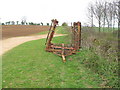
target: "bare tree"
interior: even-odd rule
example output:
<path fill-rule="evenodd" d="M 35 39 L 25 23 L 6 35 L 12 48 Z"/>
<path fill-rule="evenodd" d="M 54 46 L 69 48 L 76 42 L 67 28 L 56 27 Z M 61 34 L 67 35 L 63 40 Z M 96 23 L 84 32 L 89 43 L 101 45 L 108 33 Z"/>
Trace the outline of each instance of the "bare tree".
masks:
<path fill-rule="evenodd" d="M 101 23 L 103 12 L 103 3 L 101 2 L 97 2 L 96 0 L 96 2 L 93 9 L 93 13 L 97 20 L 98 20 L 99 28 L 99 33 L 101 28 Z"/>
<path fill-rule="evenodd" d="M 43 23 L 41 22 L 42 27 L 43 25 Z"/>
<path fill-rule="evenodd" d="M 118 0 L 115 2 L 114 3 L 116 7 L 115 10 L 115 15 L 117 20 L 118 26 L 118 30 L 120 27 L 120 0 Z"/>
<path fill-rule="evenodd" d="M 118 2 L 118 28 L 120 31 L 120 0 Z"/>
<path fill-rule="evenodd" d="M 102 26 L 104 31 L 104 27 L 107 25 L 109 31 L 110 26 L 114 31 L 115 24 L 116 26 L 116 21 L 118 21 L 119 23 L 120 19 L 120 13 L 119 15 L 120 9 L 120 3 L 119 5 L 120 0 L 117 0 L 112 2 L 108 2 L 104 1 L 104 2 L 97 1 L 93 4 L 90 3 L 88 7 L 88 17 L 90 21 L 92 27 L 94 22 L 93 20 L 97 20 L 98 22 L 99 28 L 99 32 L 101 28 Z"/>
<path fill-rule="evenodd" d="M 109 31 L 109 27 L 112 27 L 113 15 L 113 4 L 110 2 L 108 3 L 107 4 L 106 17 L 108 28 Z"/>
<path fill-rule="evenodd" d="M 93 4 L 89 4 L 88 9 L 88 15 L 87 13 L 89 20 L 90 18 L 90 22 L 92 28 L 94 24 L 93 23 L 93 7 L 94 9 Z"/>
<path fill-rule="evenodd" d="M 102 18 L 103 26 L 103 31 L 104 29 L 104 28 L 106 24 L 106 14 L 107 8 L 106 10 L 107 4 L 106 0 L 103 4 L 103 14 Z"/>
<path fill-rule="evenodd" d="M 16 21 L 17 26 L 19 22 L 20 21 Z"/>
<path fill-rule="evenodd" d="M 8 25 L 10 25 L 10 21 L 8 21 Z"/>
<path fill-rule="evenodd" d="M 5 25 L 8 25 L 8 22 L 5 22 Z"/>
<path fill-rule="evenodd" d="M 27 17 L 25 15 L 24 17 L 23 15 L 21 24 L 24 25 L 25 25 L 27 21 Z"/>
<path fill-rule="evenodd" d="M 11 24 L 14 25 L 16 23 L 13 21 L 11 21 Z"/>
<path fill-rule="evenodd" d="M 114 29 L 114 28 L 116 20 L 116 8 L 117 10 L 116 6 L 116 2 L 113 2 L 113 31 Z"/>

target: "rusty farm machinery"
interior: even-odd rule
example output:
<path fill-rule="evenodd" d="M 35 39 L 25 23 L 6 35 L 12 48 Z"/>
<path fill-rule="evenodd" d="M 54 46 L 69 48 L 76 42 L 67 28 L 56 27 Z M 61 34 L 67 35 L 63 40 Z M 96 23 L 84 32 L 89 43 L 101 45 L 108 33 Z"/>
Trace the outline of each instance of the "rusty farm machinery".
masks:
<path fill-rule="evenodd" d="M 53 19 L 50 27 L 49 32 L 47 36 L 46 43 L 46 51 L 51 52 L 57 55 L 62 57 L 64 63 L 65 62 L 66 62 L 65 56 L 66 58 L 66 56 L 74 54 L 79 51 L 81 43 L 81 23 L 79 22 L 74 22 L 73 25 L 71 23 L 72 37 L 72 43 L 70 44 L 63 44 L 65 43 L 57 44 L 59 43 L 56 44 L 52 43 L 52 41 L 55 31 L 57 24 L 58 26 L 58 21 L 55 19 Z"/>

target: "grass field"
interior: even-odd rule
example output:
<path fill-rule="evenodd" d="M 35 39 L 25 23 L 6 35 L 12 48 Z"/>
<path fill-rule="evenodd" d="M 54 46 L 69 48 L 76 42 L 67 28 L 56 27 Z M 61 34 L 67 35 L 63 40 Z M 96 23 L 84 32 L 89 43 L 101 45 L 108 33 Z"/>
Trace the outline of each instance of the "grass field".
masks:
<path fill-rule="evenodd" d="M 65 63 L 62 62 L 62 58 L 58 56 L 51 53 L 45 51 L 45 39 L 40 39 L 42 40 L 36 40 L 28 42 L 25 43 L 15 48 L 3 55 L 3 79 L 2 84 L 3 82 L 3 88 L 16 88 L 20 87 L 25 88 L 29 87 L 30 88 L 51 88 L 49 87 L 56 88 L 76 88 L 95 87 L 97 88 L 99 84 L 99 80 L 100 82 L 98 75 L 83 67 L 82 64 L 78 63 L 80 62 L 76 60 L 71 61 L 69 60 Z M 56 39 L 62 40 L 65 37 L 56 37 Z M 81 54 L 82 56 L 82 53 Z"/>
<path fill-rule="evenodd" d="M 112 32 L 117 30 L 119 29 L 115 27 L 114 29 L 110 27 L 109 29 L 106 27 L 101 27 L 100 30 L 100 32 Z M 100 28 L 96 27 L 91 28 L 96 31 L 99 31 L 99 29 Z"/>
<path fill-rule="evenodd" d="M 41 31 L 43 32 L 36 33 L 37 35 L 48 34 L 48 31 Z"/>
<path fill-rule="evenodd" d="M 56 28 L 55 33 L 58 34 L 66 34 L 70 33 L 68 29 L 71 27 L 63 27 L 59 26 L 57 27 Z M 37 33 L 38 35 L 47 34 L 48 34 L 49 30 L 48 31 L 44 31 Z M 66 31 L 66 29 L 67 29 L 67 30 Z"/>
<path fill-rule="evenodd" d="M 66 57 L 67 61 L 68 62 L 64 63 L 62 62 L 62 58 L 52 53 L 46 52 L 45 49 L 45 39 L 37 40 L 32 41 L 24 43 L 11 50 L 3 55 L 3 75 L 2 73 L 3 77 L 2 84 L 3 82 L 3 88 L 20 88 L 18 87 L 25 88 L 76 88 L 87 88 L 110 87 L 110 88 L 114 87 L 118 87 L 118 78 L 117 71 L 118 65 L 116 53 L 117 48 L 116 38 L 116 34 L 114 35 L 111 33 L 98 33 L 88 30 L 82 28 L 82 47 L 79 52 L 78 52 L 74 55 Z M 62 36 L 58 37 L 55 37 L 53 40 L 54 43 L 67 43 L 66 39 L 70 37 L 67 36 Z M 70 32 L 66 31 L 65 27 L 58 27 L 56 33 L 62 33 L 66 34 Z M 42 33 L 40 34 L 45 34 L 46 32 Z M 96 39 L 95 43 L 93 41 Z"/>

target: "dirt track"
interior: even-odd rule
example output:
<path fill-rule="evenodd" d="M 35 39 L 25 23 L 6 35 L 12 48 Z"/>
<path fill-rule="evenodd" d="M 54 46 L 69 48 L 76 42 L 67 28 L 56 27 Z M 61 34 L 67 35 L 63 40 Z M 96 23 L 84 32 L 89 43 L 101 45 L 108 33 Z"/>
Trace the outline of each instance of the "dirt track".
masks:
<path fill-rule="evenodd" d="M 9 38 L 4 40 L 0 40 L 0 43 L 2 43 L 2 50 L 0 50 L 0 55 L 4 54 L 4 53 L 13 48 L 23 43 L 28 41 L 40 39 L 45 38 L 48 36 L 46 35 L 33 35 L 35 36 L 31 36 L 17 37 Z M 63 34 L 56 34 L 58 35 L 53 35 L 56 36 L 63 36 Z"/>

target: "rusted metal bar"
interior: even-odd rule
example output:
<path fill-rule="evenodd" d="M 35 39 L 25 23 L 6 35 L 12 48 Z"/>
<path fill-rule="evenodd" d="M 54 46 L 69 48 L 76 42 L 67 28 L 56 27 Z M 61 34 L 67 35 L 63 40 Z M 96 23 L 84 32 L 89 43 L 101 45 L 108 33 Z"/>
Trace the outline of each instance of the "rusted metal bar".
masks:
<path fill-rule="evenodd" d="M 49 29 L 48 35 L 47 36 L 45 45 L 46 45 L 48 38 L 50 34 L 50 31 L 52 27 L 52 22 L 51 25 Z"/>
<path fill-rule="evenodd" d="M 58 25 L 58 21 L 55 19 L 53 19 L 52 22 L 48 35 L 46 41 L 46 51 L 51 52 L 55 53 L 53 54 L 57 54 L 57 55 L 62 57 L 63 61 L 63 62 L 67 62 L 66 61 L 65 57 L 69 55 L 75 54 L 77 51 L 78 50 L 80 49 L 81 41 L 81 23 L 79 22 L 74 22 L 72 27 L 72 23 L 71 22 L 72 37 L 72 43 L 70 44 L 62 44 L 64 43 L 60 44 L 57 44 L 51 43 L 52 39 L 54 35 L 56 26 Z"/>
<path fill-rule="evenodd" d="M 56 27 L 57 24 L 58 26 L 58 21 L 56 19 L 54 20 L 55 19 L 51 20 L 53 24 L 53 28 L 52 26 L 50 32 L 51 30 L 51 32 L 49 36 L 48 37 L 47 43 L 46 46 L 47 44 L 46 49 L 49 49 L 51 44 L 52 39 L 54 34 L 54 31 Z"/>
<path fill-rule="evenodd" d="M 63 62 L 67 62 L 66 61 L 65 57 L 64 52 L 65 54 L 64 49 L 64 44 L 62 44 L 62 54 L 61 52 L 62 56 Z"/>

